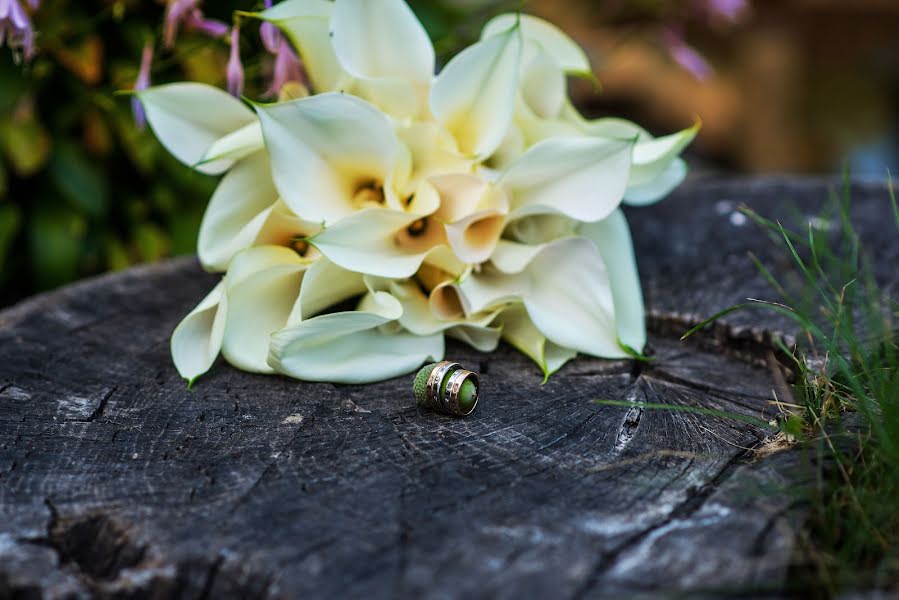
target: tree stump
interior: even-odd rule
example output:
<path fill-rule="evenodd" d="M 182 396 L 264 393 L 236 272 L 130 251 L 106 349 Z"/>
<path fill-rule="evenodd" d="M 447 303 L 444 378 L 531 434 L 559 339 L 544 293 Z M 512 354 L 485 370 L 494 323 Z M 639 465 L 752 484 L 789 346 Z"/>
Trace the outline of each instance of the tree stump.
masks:
<path fill-rule="evenodd" d="M 678 590 L 713 597 L 750 590 L 754 597 L 779 597 L 795 542 L 789 452 L 755 461 L 750 450 L 764 441 L 767 430 L 743 421 L 682 411 L 598 405 L 593 399 L 624 400 L 715 409 L 768 420 L 776 414 L 771 390 L 783 384 L 769 367 L 772 336 L 790 332 L 789 325 L 763 313 L 738 313 L 687 343 L 677 339 L 690 325 L 746 297 L 775 298 L 746 255 L 753 250 L 775 268 L 784 269 L 766 234 L 735 210 L 742 201 L 767 216 L 816 215 L 834 181 L 752 178 L 691 182 L 657 207 L 629 211 L 650 315 L 652 363 L 578 358 L 545 383 L 529 360 L 505 346 L 489 356 L 450 343 L 447 356 L 481 371 L 483 399 L 474 416 L 458 419 L 418 409 L 410 392 L 411 376 L 369 386 L 340 386 L 245 374 L 221 362 L 189 392 L 169 360 L 170 331 L 216 281 L 192 260 L 176 260 L 93 279 L 29 300 L 0 313 L 0 597 L 582 598 L 665 597 Z M 888 281 L 896 281 L 897 248 L 884 186 L 856 184 L 853 189 L 858 222 Z"/>

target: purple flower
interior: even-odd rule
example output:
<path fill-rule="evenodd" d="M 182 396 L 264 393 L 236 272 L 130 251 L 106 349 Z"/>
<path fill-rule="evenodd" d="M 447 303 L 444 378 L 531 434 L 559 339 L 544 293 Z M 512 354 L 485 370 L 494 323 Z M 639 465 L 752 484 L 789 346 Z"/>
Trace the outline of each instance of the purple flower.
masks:
<path fill-rule="evenodd" d="M 239 46 L 239 25 L 233 25 L 231 32 L 231 50 L 226 72 L 227 80 L 227 86 L 229 93 L 237 97 L 242 96 L 244 85 L 244 72 L 240 57 Z"/>
<path fill-rule="evenodd" d="M 0 0 L 0 47 L 6 42 L 12 50 L 21 49 L 25 60 L 30 61 L 34 55 L 34 31 L 30 19 L 18 0 Z M 37 8 L 39 2 L 33 0 L 28 4 L 33 8 Z"/>
<path fill-rule="evenodd" d="M 136 92 L 146 89 L 150 86 L 150 72 L 153 56 L 153 45 L 151 41 L 148 41 L 143 48 L 139 73 L 135 83 L 133 89 Z M 133 116 L 138 129 L 143 130 L 146 125 L 146 116 L 142 105 L 136 94 L 131 99 Z"/>
<path fill-rule="evenodd" d="M 166 48 L 171 48 L 175 43 L 180 25 L 191 31 L 196 31 L 209 37 L 217 38 L 224 37 L 229 31 L 228 25 L 218 20 L 205 18 L 203 13 L 199 6 L 200 0 L 170 0 L 167 7 L 164 24 L 163 41 Z"/>
<path fill-rule="evenodd" d="M 201 10 L 195 8 L 187 14 L 184 20 L 185 26 L 190 30 L 199 32 L 209 37 L 216 38 L 220 38 L 224 37 L 228 34 L 229 28 L 227 24 L 221 21 L 214 19 L 205 18 Z"/>
<path fill-rule="evenodd" d="M 713 74 L 713 69 L 697 50 L 687 44 L 679 31 L 666 27 L 662 32 L 662 39 L 672 58 L 686 70 L 699 80 L 704 80 L 709 78 Z"/>
<path fill-rule="evenodd" d="M 166 48 L 172 48 L 177 36 L 178 30 L 188 13 L 195 9 L 200 0 L 170 0 L 168 3 L 164 22 L 163 41 Z"/>
<path fill-rule="evenodd" d="M 284 85 L 289 82 L 303 82 L 304 78 L 301 64 L 297 55 L 291 47 L 286 41 L 282 41 L 276 55 L 271 83 L 266 93 L 267 96 L 276 96 Z"/>
<path fill-rule="evenodd" d="M 268 52 L 275 54 L 278 52 L 282 41 L 280 33 L 275 25 L 265 20 L 260 26 L 260 36 L 264 46 Z M 272 4 L 271 0 L 265 0 L 265 9 L 271 8 Z"/>

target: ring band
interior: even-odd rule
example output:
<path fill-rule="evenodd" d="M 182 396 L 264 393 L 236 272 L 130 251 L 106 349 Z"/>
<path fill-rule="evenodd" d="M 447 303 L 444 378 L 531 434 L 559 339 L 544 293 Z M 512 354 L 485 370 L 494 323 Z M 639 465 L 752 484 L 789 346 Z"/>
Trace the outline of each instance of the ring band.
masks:
<path fill-rule="evenodd" d="M 440 411 L 450 412 L 448 399 L 441 397 L 442 382 L 450 371 L 456 369 L 461 369 L 461 365 L 457 363 L 449 361 L 442 361 L 433 369 L 428 379 L 427 386 L 427 398 L 433 408 Z"/>
<path fill-rule="evenodd" d="M 479 377 L 474 372 L 462 369 L 459 369 L 451 374 L 447 386 L 446 395 L 449 406 L 449 410 L 453 415 L 465 416 L 473 412 L 476 407 L 478 399 L 479 381 Z M 466 380 L 471 380 L 475 387 L 475 391 L 469 406 L 464 409 L 460 406 L 460 393 L 462 386 Z"/>

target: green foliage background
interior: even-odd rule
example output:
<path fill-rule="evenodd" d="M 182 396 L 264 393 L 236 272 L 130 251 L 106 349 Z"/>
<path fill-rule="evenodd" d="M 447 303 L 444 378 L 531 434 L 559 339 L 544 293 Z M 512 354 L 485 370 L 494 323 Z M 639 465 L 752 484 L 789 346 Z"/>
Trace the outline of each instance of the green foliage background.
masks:
<path fill-rule="evenodd" d="M 189 170 L 167 154 L 149 130 L 140 132 L 134 125 L 129 98 L 115 93 L 133 87 L 143 46 L 150 39 L 157 43 L 152 75 L 153 84 L 188 79 L 223 86 L 228 44 L 183 31 L 174 50 L 161 50 L 159 43 L 165 9 L 165 2 L 148 0 L 45 0 L 34 17 L 39 53 L 29 65 L 17 65 L 10 50 L 0 47 L 0 306 L 88 275 L 174 255 L 194 253 L 200 219 L 217 180 Z M 520 2 L 410 2 L 433 37 L 441 57 L 475 38 L 484 20 L 504 6 L 515 8 Z M 246 26 L 240 44 L 248 80 L 247 96 L 260 95 L 271 59 L 262 55 L 254 24 Z M 233 10 L 261 9 L 261 0 L 205 2 L 205 14 L 230 23 Z"/>

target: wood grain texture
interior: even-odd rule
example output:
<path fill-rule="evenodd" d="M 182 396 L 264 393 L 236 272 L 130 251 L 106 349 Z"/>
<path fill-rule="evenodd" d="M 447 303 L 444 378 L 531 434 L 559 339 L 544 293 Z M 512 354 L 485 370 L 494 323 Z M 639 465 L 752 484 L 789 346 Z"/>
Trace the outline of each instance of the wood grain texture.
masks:
<path fill-rule="evenodd" d="M 689 324 L 747 296 L 772 297 L 745 254 L 771 248 L 762 232 L 732 216 L 741 201 L 766 214 L 789 214 L 791 205 L 809 213 L 825 198 L 827 182 L 787 178 L 691 182 L 660 206 L 630 212 L 652 317 L 652 364 L 580 358 L 544 384 L 529 361 L 505 346 L 488 356 L 451 343 L 449 356 L 482 372 L 483 400 L 473 417 L 457 419 L 419 410 L 410 394 L 411 376 L 365 387 L 312 384 L 239 372 L 221 362 L 189 392 L 170 363 L 168 338 L 176 323 L 216 281 L 190 260 L 177 260 L 94 279 L 29 300 L 0 314 L 0 597 L 527 598 L 720 597 L 728 593 L 778 598 L 794 546 L 795 509 L 787 490 L 795 467 L 791 452 L 753 463 L 746 452 L 764 439 L 763 429 L 740 421 L 683 412 L 597 405 L 595 399 L 628 400 L 717 409 L 770 419 L 771 373 L 750 363 L 766 357 L 766 335 L 789 326 L 760 313 L 739 314 L 690 345 L 675 340 Z M 886 265 L 895 264 L 897 250 L 882 186 L 858 185 L 856 191 L 860 225 Z M 889 286 L 897 275 L 882 273 Z"/>

